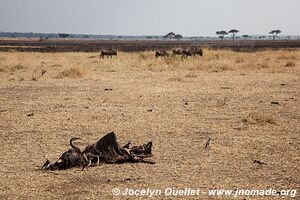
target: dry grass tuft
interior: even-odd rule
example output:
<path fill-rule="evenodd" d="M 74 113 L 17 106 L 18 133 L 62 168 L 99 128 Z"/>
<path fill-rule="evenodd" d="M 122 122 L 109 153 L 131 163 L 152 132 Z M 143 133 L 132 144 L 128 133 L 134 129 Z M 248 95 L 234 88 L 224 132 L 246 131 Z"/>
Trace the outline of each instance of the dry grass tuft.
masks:
<path fill-rule="evenodd" d="M 224 71 L 233 70 L 233 69 L 227 61 L 217 61 L 209 65 L 209 71 L 212 72 L 222 72 Z"/>
<path fill-rule="evenodd" d="M 50 66 L 55 68 L 56 67 L 62 67 L 62 65 L 60 64 L 54 64 L 52 65 Z"/>
<path fill-rule="evenodd" d="M 85 71 L 81 68 L 71 68 L 66 70 L 65 70 L 59 73 L 58 77 L 63 78 L 63 77 L 74 78 L 81 78 L 85 75 Z"/>
<path fill-rule="evenodd" d="M 295 55 L 291 55 L 281 54 L 283 55 L 279 55 L 277 58 L 277 60 L 296 60 L 296 56 Z"/>
<path fill-rule="evenodd" d="M 258 68 L 261 69 L 269 68 L 269 63 L 266 61 L 262 61 L 264 62 L 258 63 Z"/>
<path fill-rule="evenodd" d="M 216 107 L 221 107 L 226 105 L 228 101 L 228 99 L 229 98 L 225 97 L 221 99 L 219 99 L 217 100 Z"/>
<path fill-rule="evenodd" d="M 207 60 L 210 61 L 220 60 L 221 56 L 220 55 L 221 52 L 220 51 L 214 52 L 212 52 L 209 50 L 210 51 L 207 55 Z"/>
<path fill-rule="evenodd" d="M 245 62 L 245 59 L 243 57 L 239 57 L 235 59 L 235 63 L 237 63 L 237 64 Z"/>
<path fill-rule="evenodd" d="M 20 70 L 26 69 L 26 67 L 22 66 L 24 65 L 18 64 L 16 65 L 11 67 L 10 70 L 12 72 L 14 72 Z"/>
<path fill-rule="evenodd" d="M 6 72 L 6 70 L 7 72 L 6 67 L 1 67 L 0 70 L 0 72 Z"/>
<path fill-rule="evenodd" d="M 6 61 L 7 58 L 5 57 L 0 57 L 0 62 L 2 62 Z"/>
<path fill-rule="evenodd" d="M 179 77 L 175 76 L 173 77 L 171 77 L 167 79 L 167 81 L 174 82 L 179 82 L 183 81 L 183 79 Z"/>
<path fill-rule="evenodd" d="M 174 56 L 170 56 L 168 57 L 164 57 L 163 59 L 164 63 L 171 67 L 177 67 L 181 64 L 179 63 L 183 61 L 179 59 L 181 58 Z"/>
<path fill-rule="evenodd" d="M 148 57 L 144 52 L 140 52 L 142 53 L 139 53 L 139 59 L 142 60 L 147 60 L 148 58 Z"/>
<path fill-rule="evenodd" d="M 31 81 L 32 80 L 33 81 L 37 81 L 38 79 L 38 77 L 34 74 L 33 73 Z"/>
<path fill-rule="evenodd" d="M 283 66 L 286 67 L 295 67 L 296 64 L 294 63 L 296 62 L 290 61 L 288 62 Z"/>
<path fill-rule="evenodd" d="M 194 73 L 190 73 L 192 72 L 189 73 L 184 76 L 187 78 L 196 78 L 198 76 Z"/>
<path fill-rule="evenodd" d="M 265 115 L 258 113 L 252 113 L 248 114 L 248 116 L 242 119 L 242 122 L 249 124 L 255 124 L 264 125 L 269 124 L 274 125 L 278 125 L 276 121 L 278 121 L 271 115 Z"/>

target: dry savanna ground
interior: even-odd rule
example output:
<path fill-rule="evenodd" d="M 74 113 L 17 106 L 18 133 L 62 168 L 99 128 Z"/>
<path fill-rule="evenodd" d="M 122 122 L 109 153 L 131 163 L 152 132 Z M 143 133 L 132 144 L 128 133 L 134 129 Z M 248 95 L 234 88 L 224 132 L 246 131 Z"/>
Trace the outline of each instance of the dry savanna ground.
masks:
<path fill-rule="evenodd" d="M 97 53 L 38 53 L 4 52 L 0 53 L 0 144 L 1 148 L 0 189 L 0 199 L 134 199 L 138 197 L 113 197 L 111 192 L 113 188 L 126 188 L 141 189 L 146 188 L 163 190 L 169 187 L 183 189 L 187 187 L 198 188 L 203 191 L 213 188 L 220 189 L 299 189 L 295 198 L 288 197 L 284 199 L 299 199 L 300 179 L 300 142 L 299 138 L 300 126 L 300 111 L 299 107 L 300 95 L 300 50 L 269 50 L 252 53 L 239 53 L 225 50 L 215 51 L 205 49 L 203 57 L 190 58 L 182 60 L 175 57 L 154 59 L 154 52 L 129 53 L 119 52 L 118 58 L 99 60 Z M 62 171 L 51 172 L 38 170 L 47 158 L 54 162 L 68 147 L 69 138 L 76 136 L 84 139 L 78 144 L 82 147 L 97 140 L 109 131 L 116 131 L 119 143 L 123 144 L 130 140 L 137 144 L 153 140 L 155 165 L 145 164 L 128 164 L 102 165 L 82 170 L 76 168 Z M 197 198 L 206 199 L 282 199 L 282 197 L 214 197 L 203 194 Z M 206 150 L 204 146 L 208 138 L 212 138 L 212 143 Z M 254 160 L 263 161 L 266 165 L 254 164 Z M 161 199 L 171 199 L 167 196 L 160 196 Z M 185 199 L 188 197 L 177 197 L 177 199 Z"/>

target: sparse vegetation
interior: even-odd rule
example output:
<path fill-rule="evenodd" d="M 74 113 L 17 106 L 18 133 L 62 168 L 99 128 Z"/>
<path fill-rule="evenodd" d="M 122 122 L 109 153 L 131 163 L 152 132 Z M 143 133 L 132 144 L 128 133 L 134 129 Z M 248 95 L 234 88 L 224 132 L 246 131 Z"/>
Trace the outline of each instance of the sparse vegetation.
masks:
<path fill-rule="evenodd" d="M 32 76 L 32 81 L 37 81 L 38 79 L 38 78 L 34 73 Z"/>
<path fill-rule="evenodd" d="M 222 40 L 226 37 L 224 36 L 229 34 L 225 31 L 217 31 L 216 33 L 221 40 Z"/>
<path fill-rule="evenodd" d="M 285 65 L 284 67 L 295 67 L 296 64 L 292 61 L 288 61 Z"/>
<path fill-rule="evenodd" d="M 180 77 L 174 76 L 175 77 L 171 77 L 167 79 L 167 81 L 174 82 L 181 82 L 184 80 Z"/>
<path fill-rule="evenodd" d="M 0 74 L 0 115 L 2 164 L 0 172 L 2 188 L 0 198 L 7 199 L 89 199 L 93 198 L 112 199 L 111 191 L 114 187 L 125 188 L 132 184 L 135 188 L 145 188 L 145 182 L 153 188 L 180 187 L 188 176 L 188 185 L 193 187 L 202 184 L 201 189 L 206 190 L 212 185 L 217 188 L 242 186 L 246 188 L 257 188 L 257 179 L 261 188 L 275 187 L 298 188 L 298 182 L 294 177 L 299 177 L 299 173 L 295 167 L 299 162 L 299 146 L 297 142 L 299 135 L 299 124 L 297 107 L 299 98 L 299 68 L 300 50 L 270 50 L 254 52 L 236 52 L 228 50 L 212 50 L 204 47 L 204 56 L 184 59 L 174 56 L 155 59 L 155 51 L 149 51 L 132 53 L 118 52 L 118 58 L 99 60 L 99 53 L 86 53 L 82 52 L 60 53 L 1 52 L 0 69 L 4 69 Z M 123 146 L 130 138 L 135 144 L 152 139 L 154 145 L 153 154 L 157 164 L 151 166 L 140 164 L 101 165 L 87 170 L 74 169 L 50 173 L 43 173 L 38 170 L 45 159 L 54 160 L 62 152 L 68 150 L 67 141 L 74 135 L 85 139 L 80 147 L 86 146 L 86 141 L 95 141 L 105 133 L 113 130 L 118 133 L 118 142 Z M 252 160 L 262 160 L 268 165 L 258 166 Z M 206 149 L 208 137 L 213 140 Z M 49 153 L 50 148 L 55 151 Z"/>
<path fill-rule="evenodd" d="M 169 32 L 169 33 L 163 36 L 163 38 L 166 38 L 173 39 L 176 34 L 173 32 Z"/>
<path fill-rule="evenodd" d="M 250 113 L 250 114 L 241 120 L 245 123 L 252 124 L 267 125 L 265 124 L 277 125 L 277 121 L 272 115 L 268 115 L 259 113 Z"/>
<path fill-rule="evenodd" d="M 11 67 L 10 70 L 11 72 L 15 72 L 16 71 L 25 69 L 25 67 L 23 65 L 19 64 L 16 65 Z"/>
<path fill-rule="evenodd" d="M 231 30 L 227 32 L 230 34 L 232 34 L 232 38 L 234 41 L 236 34 L 240 31 L 236 29 L 235 29 L 231 29 Z"/>
<path fill-rule="evenodd" d="M 272 35 L 274 41 L 276 39 L 277 35 L 281 33 L 283 31 L 279 30 L 272 30 L 268 33 Z"/>
<path fill-rule="evenodd" d="M 70 37 L 70 35 L 65 33 L 60 33 L 58 34 L 59 38 L 66 38 Z"/>
<path fill-rule="evenodd" d="M 183 36 L 179 34 L 175 34 L 174 36 L 174 40 L 175 39 L 179 40 L 183 38 Z"/>
<path fill-rule="evenodd" d="M 244 70 L 267 70 L 272 73 L 276 72 L 293 73 L 300 73 L 297 66 L 299 62 L 300 51 L 291 51 L 285 50 L 275 51 L 271 50 L 251 53 L 243 52 L 237 52 L 226 50 L 216 50 L 204 49 L 204 57 L 190 57 L 187 59 L 181 59 L 180 57 L 171 55 L 172 56 L 155 59 L 155 52 L 149 51 L 134 53 L 130 53 L 120 52 L 118 58 L 110 59 L 105 59 L 99 60 L 99 54 L 95 53 L 70 53 L 44 54 L 41 57 L 39 53 L 2 53 L 2 58 L 0 70 L 1 74 L 11 73 L 22 76 L 27 80 L 32 79 L 31 74 L 34 69 L 39 76 L 43 76 L 60 78 L 67 77 L 72 78 L 93 77 L 102 72 L 144 71 L 161 71 L 193 70 L 191 71 L 200 70 L 210 72 L 218 72 Z M 283 67 L 290 68 L 283 72 Z M 13 61 L 10 57 L 16 58 Z M 76 67 L 69 67 L 71 66 L 78 66 Z"/>
<path fill-rule="evenodd" d="M 148 57 L 145 53 L 141 52 L 140 54 L 139 52 L 139 58 L 142 60 L 146 60 Z"/>
<path fill-rule="evenodd" d="M 192 72 L 189 73 L 184 76 L 187 78 L 196 78 L 198 76 L 194 73 L 190 73 Z"/>
<path fill-rule="evenodd" d="M 249 35 L 245 34 L 241 36 L 246 40 L 249 38 Z"/>
<path fill-rule="evenodd" d="M 84 76 L 85 72 L 82 68 L 69 68 L 71 69 L 67 69 L 59 73 L 58 77 L 62 77 L 61 78 L 63 77 L 74 78 L 82 78 Z"/>

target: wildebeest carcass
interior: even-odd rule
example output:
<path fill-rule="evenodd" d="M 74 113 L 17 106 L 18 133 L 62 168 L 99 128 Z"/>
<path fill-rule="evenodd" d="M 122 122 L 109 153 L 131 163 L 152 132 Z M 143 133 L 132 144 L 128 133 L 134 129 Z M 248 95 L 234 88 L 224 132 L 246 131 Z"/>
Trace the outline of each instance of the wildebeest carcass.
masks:
<path fill-rule="evenodd" d="M 108 59 L 109 57 L 112 58 L 112 56 L 117 56 L 117 51 L 116 51 L 112 49 L 108 49 L 106 50 L 102 50 L 100 53 L 100 59 L 104 59 L 106 55 L 107 57 Z"/>
<path fill-rule="evenodd" d="M 122 147 L 118 144 L 116 140 L 116 136 L 114 132 L 110 132 L 103 137 L 97 142 L 91 145 L 89 145 L 82 151 L 72 143 L 76 140 L 81 138 L 73 138 L 69 141 L 72 148 L 65 152 L 60 157 L 55 163 L 51 163 L 48 159 L 43 166 L 42 169 L 47 170 L 61 170 L 70 168 L 75 167 L 82 167 L 82 169 L 88 166 L 92 166 L 97 165 L 101 163 L 121 163 L 130 162 L 135 163 L 140 162 L 154 164 L 154 162 L 150 161 L 144 160 L 144 158 L 152 156 L 152 141 L 142 145 L 130 147 L 129 144 Z"/>
<path fill-rule="evenodd" d="M 167 51 L 163 50 L 158 50 L 160 51 L 156 51 L 155 56 L 156 58 L 161 57 L 168 57 L 169 55 L 169 53 Z"/>

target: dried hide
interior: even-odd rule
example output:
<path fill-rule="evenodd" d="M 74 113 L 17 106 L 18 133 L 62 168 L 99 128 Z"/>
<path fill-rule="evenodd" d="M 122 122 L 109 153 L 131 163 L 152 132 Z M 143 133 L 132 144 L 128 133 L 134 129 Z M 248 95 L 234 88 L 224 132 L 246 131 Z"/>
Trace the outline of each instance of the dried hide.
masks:
<path fill-rule="evenodd" d="M 43 166 L 42 169 L 49 170 L 61 170 L 70 168 L 75 167 L 83 167 L 83 169 L 88 166 L 92 166 L 97 165 L 101 163 L 108 163 L 110 164 L 115 163 L 136 162 L 140 162 L 154 164 L 154 161 L 148 161 L 144 160 L 144 158 L 152 156 L 152 142 L 138 146 L 130 147 L 130 143 L 122 147 L 117 143 L 116 136 L 114 132 L 110 132 L 103 137 L 97 142 L 91 145 L 89 145 L 82 151 L 72 143 L 76 140 L 81 138 L 73 138 L 69 141 L 72 148 L 65 152 L 61 156 L 55 163 L 51 163 L 48 159 Z"/>

